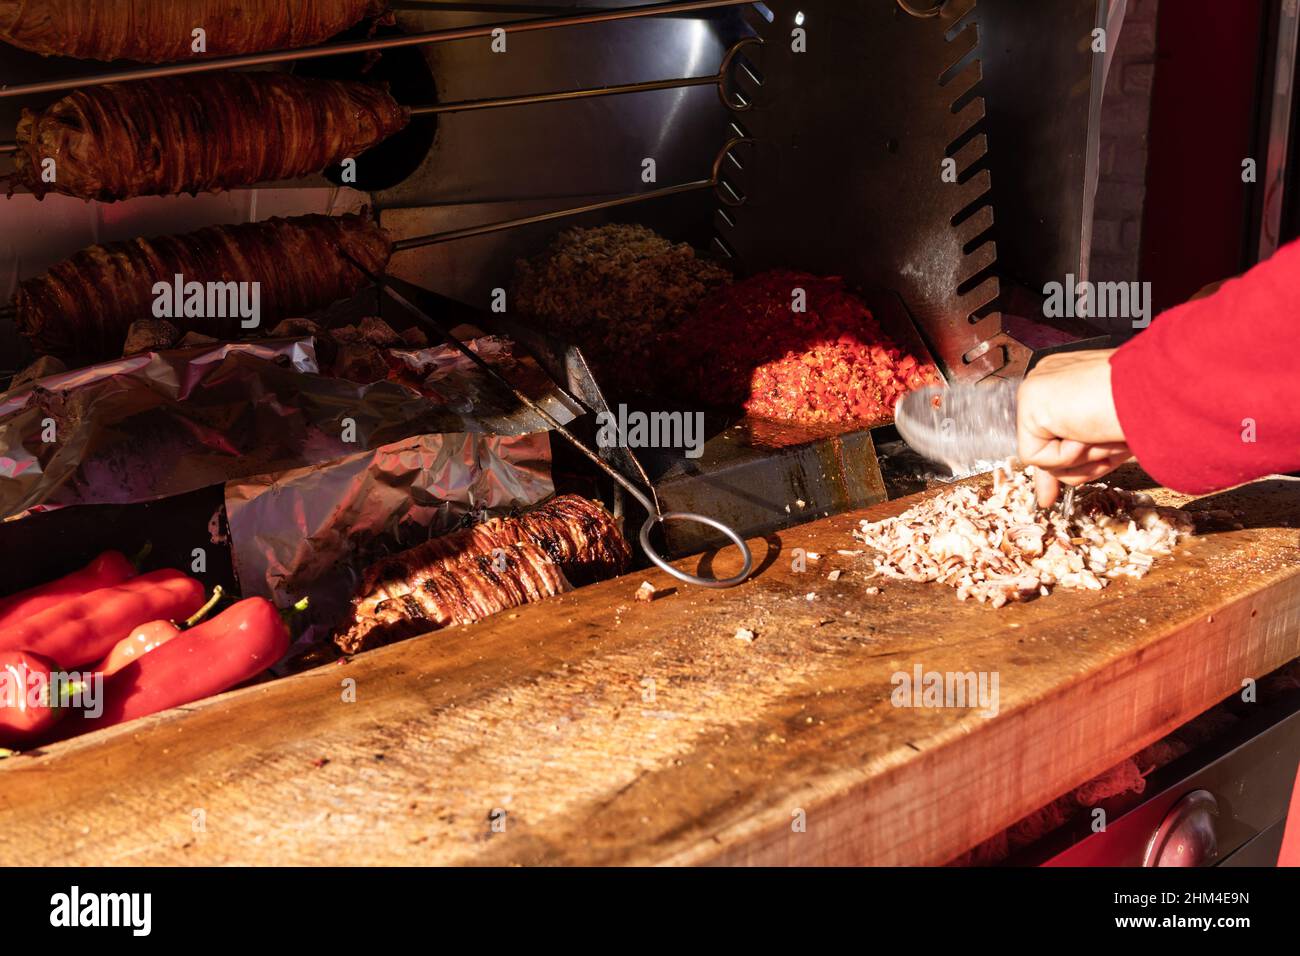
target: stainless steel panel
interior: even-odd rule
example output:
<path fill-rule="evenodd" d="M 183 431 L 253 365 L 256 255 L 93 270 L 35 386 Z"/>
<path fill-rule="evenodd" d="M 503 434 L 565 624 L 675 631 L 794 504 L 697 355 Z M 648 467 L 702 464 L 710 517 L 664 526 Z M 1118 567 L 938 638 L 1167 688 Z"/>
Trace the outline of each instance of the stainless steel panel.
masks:
<path fill-rule="evenodd" d="M 443 115 L 432 152 L 410 179 L 374 195 L 384 222 L 400 236 L 419 235 L 524 216 L 708 177 L 714 156 L 728 137 L 727 115 L 715 88 L 699 87 Z M 493 53 L 488 41 L 470 40 L 435 45 L 424 50 L 442 102 L 715 74 L 730 44 L 747 32 L 738 13 L 726 10 L 693 17 L 666 17 L 507 36 L 507 53 Z M 707 192 L 607 214 L 600 214 L 400 253 L 392 262 L 395 275 L 474 305 L 487 305 L 494 287 L 506 285 L 514 259 L 538 251 L 559 228 L 615 220 L 641 220 L 674 238 L 707 244 L 714 200 Z M 403 12 L 398 20 L 407 30 L 424 30 L 501 20 L 501 13 Z M 657 164 L 657 183 L 642 182 L 642 162 L 651 157 Z M 636 6 L 635 1 L 603 2 L 576 6 Z"/>

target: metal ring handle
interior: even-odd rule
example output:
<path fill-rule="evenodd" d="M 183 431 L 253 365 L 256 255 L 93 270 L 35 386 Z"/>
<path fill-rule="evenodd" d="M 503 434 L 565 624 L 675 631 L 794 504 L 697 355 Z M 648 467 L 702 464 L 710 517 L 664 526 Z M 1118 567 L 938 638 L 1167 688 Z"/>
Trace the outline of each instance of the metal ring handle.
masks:
<path fill-rule="evenodd" d="M 897 0 L 898 6 L 906 13 L 913 17 L 920 18 L 929 18 L 939 16 L 946 0 L 939 0 L 930 7 L 925 9 L 919 8 L 906 0 Z"/>
<path fill-rule="evenodd" d="M 723 204 L 734 208 L 745 205 L 745 199 L 735 200 L 725 195 L 721 190 L 721 182 L 722 164 L 734 148 L 743 145 L 753 145 L 756 141 L 754 137 L 731 137 L 716 156 L 712 167 L 711 180 L 715 197 Z"/>
<path fill-rule="evenodd" d="M 712 589 L 726 589 L 745 583 L 753 569 L 753 556 L 746 542 L 735 530 L 718 520 L 697 513 L 669 512 L 657 515 L 652 514 L 642 527 L 639 538 L 643 552 L 659 568 L 684 583 Z M 736 575 L 727 579 L 706 578 L 690 574 L 670 564 L 652 547 L 650 533 L 659 522 L 684 521 L 705 525 L 724 534 L 730 541 L 740 549 L 744 559 L 742 570 Z"/>
<path fill-rule="evenodd" d="M 723 106 L 734 112 L 746 112 L 753 108 L 753 103 L 739 99 L 739 93 L 735 100 L 728 96 L 728 83 L 735 60 L 742 50 L 747 46 L 753 45 L 762 46 L 764 41 L 759 36 L 741 38 L 727 52 L 720 66 L 718 77 L 718 92 Z"/>

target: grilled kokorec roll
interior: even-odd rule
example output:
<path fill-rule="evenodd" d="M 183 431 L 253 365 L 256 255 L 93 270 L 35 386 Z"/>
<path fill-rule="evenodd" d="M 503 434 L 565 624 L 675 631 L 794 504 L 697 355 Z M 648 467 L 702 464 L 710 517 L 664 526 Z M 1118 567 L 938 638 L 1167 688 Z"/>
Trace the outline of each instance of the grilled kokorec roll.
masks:
<path fill-rule="evenodd" d="M 353 26 L 367 16 L 381 14 L 386 6 L 379 0 L 0 0 L 0 41 L 37 53 L 109 61 L 120 58 L 152 63 L 312 46 Z M 193 32 L 197 27 L 206 31 L 205 53 L 193 52 Z"/>
<path fill-rule="evenodd" d="M 154 285 L 183 275 L 184 282 L 260 282 L 260 330 L 267 331 L 282 318 L 301 316 L 356 293 L 370 281 L 350 260 L 358 262 L 374 275 L 383 273 L 392 249 L 387 233 L 367 217 L 310 215 L 241 225 L 208 227 L 189 234 L 92 246 L 59 263 L 45 273 L 20 283 L 16 298 L 17 326 L 37 352 L 91 359 L 119 356 L 129 325 L 137 319 L 153 317 Z M 223 338 L 246 334 L 238 317 L 170 317 L 180 327 Z"/>
<path fill-rule="evenodd" d="M 302 78 L 282 73 L 256 72 L 221 72 L 91 87 L 66 96 L 40 112 L 24 110 L 18 126 L 14 178 L 40 198 L 50 190 L 90 200 L 111 201 L 146 195 L 171 195 L 221 189 L 312 174 L 361 153 L 402 129 L 410 116 L 385 90 L 361 83 Z M 55 160 L 55 183 L 42 182 L 42 161 Z"/>
<path fill-rule="evenodd" d="M 613 519 L 599 504 L 577 496 L 562 496 L 519 518 L 493 519 L 471 529 L 436 538 L 416 548 L 381 561 L 367 570 L 355 601 L 352 627 L 336 637 L 336 644 L 347 654 L 457 624 L 471 623 L 498 612 L 559 594 L 568 583 L 579 585 L 614 576 L 626 570 L 631 554 Z"/>

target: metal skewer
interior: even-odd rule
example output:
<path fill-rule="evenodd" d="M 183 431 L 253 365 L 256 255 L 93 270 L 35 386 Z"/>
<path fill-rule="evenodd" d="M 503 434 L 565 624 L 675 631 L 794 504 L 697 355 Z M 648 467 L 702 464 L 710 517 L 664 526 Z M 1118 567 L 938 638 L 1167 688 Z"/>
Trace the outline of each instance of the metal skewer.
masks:
<path fill-rule="evenodd" d="M 743 47 L 764 42 L 759 37 L 749 37 L 739 41 L 730 48 L 718 73 L 702 76 L 639 82 L 574 90 L 458 101 L 409 108 L 412 117 L 554 102 L 561 102 L 642 92 L 706 86 L 716 86 L 724 105 L 734 111 L 743 112 L 749 110 L 752 104 L 738 96 L 729 99 L 726 89 L 728 73 L 736 56 Z"/>
<path fill-rule="evenodd" d="M 562 102 L 643 92 L 706 86 L 717 87 L 722 104 L 732 111 L 745 112 L 753 105 L 738 94 L 728 97 L 727 82 L 737 57 L 745 47 L 762 45 L 763 41 L 760 37 L 746 37 L 739 40 L 728 49 L 716 73 L 702 76 L 639 82 L 573 90 L 457 101 L 409 108 L 412 117 L 554 102 Z"/>
<path fill-rule="evenodd" d="M 245 66 L 262 66 L 298 60 L 410 47 L 457 40 L 491 37 L 498 30 L 509 34 L 594 24 L 743 5 L 750 0 L 672 0 L 668 2 L 612 10 L 588 11 L 564 16 L 517 20 L 374 39 L 343 42 L 299 49 L 219 57 L 135 69 L 10 86 L 0 86 L 0 98 L 40 94 L 87 86 L 199 73 Z"/>
<path fill-rule="evenodd" d="M 639 82 L 573 90 L 476 99 L 409 107 L 411 117 L 417 117 L 555 102 L 563 102 L 652 91 L 705 86 L 715 86 L 725 107 L 736 112 L 746 112 L 753 105 L 737 93 L 729 97 L 727 86 L 731 70 L 740 51 L 749 45 L 761 45 L 763 41 L 757 37 L 745 37 L 733 44 L 724 57 L 717 73 L 702 76 Z M 18 142 L 4 140 L 0 145 L 0 157 L 18 152 Z"/>
<path fill-rule="evenodd" d="M 435 13 L 504 13 L 536 16 L 573 13 L 581 10 L 588 11 L 613 8 L 580 7 L 573 4 L 540 4 L 497 2 L 464 2 L 457 0 L 393 0 L 386 5 L 390 11 L 401 11 Z"/>
<path fill-rule="evenodd" d="M 508 230 L 514 228 L 634 204 L 705 189 L 714 189 L 716 198 L 725 205 L 736 207 L 744 204 L 745 199 L 731 192 L 722 178 L 722 165 L 730 157 L 734 163 L 739 163 L 731 154 L 738 146 L 755 142 L 751 137 L 734 137 L 726 142 L 715 157 L 710 178 L 616 198 L 516 219 L 506 220 L 421 236 L 398 240 L 392 244 L 394 253 L 451 241 Z M 7 306 L 0 306 L 0 318 L 17 317 L 16 301 Z"/>
<path fill-rule="evenodd" d="M 492 233 L 597 211 L 610 209 L 706 189 L 713 189 L 719 201 L 733 208 L 744 204 L 744 200 L 727 191 L 721 177 L 722 164 L 738 146 L 755 142 L 751 137 L 732 137 L 715 157 L 711 178 L 617 198 L 535 215 L 398 240 L 393 245 L 394 253 Z"/>
<path fill-rule="evenodd" d="M 410 115 L 414 117 L 552 102 L 565 101 L 646 91 L 709 85 L 715 85 L 719 82 L 715 76 L 697 77 L 635 83 L 609 87 L 451 102 L 410 108 Z"/>
<path fill-rule="evenodd" d="M 463 13 L 505 13 L 530 15 L 561 14 L 575 12 L 583 8 L 571 4 L 563 5 L 532 5 L 524 3 L 489 2 L 443 2 L 443 0 L 393 0 L 386 5 L 388 9 L 394 11 Z"/>
<path fill-rule="evenodd" d="M 745 540 L 731 527 L 716 519 L 695 513 L 683 512 L 662 512 L 649 496 L 604 460 L 542 407 L 519 389 L 494 367 L 418 306 L 355 260 L 349 259 L 356 268 L 370 279 L 381 291 L 414 316 L 436 331 L 459 351 L 506 389 L 520 402 L 528 407 L 643 506 L 649 516 L 640 531 L 639 544 L 652 563 L 673 577 L 685 583 L 712 589 L 724 589 L 738 586 L 747 580 L 753 568 L 753 556 Z M 743 567 L 737 575 L 723 579 L 702 577 L 688 573 L 672 565 L 655 550 L 650 537 L 656 525 L 670 521 L 691 522 L 705 525 L 725 535 L 743 554 Z"/>

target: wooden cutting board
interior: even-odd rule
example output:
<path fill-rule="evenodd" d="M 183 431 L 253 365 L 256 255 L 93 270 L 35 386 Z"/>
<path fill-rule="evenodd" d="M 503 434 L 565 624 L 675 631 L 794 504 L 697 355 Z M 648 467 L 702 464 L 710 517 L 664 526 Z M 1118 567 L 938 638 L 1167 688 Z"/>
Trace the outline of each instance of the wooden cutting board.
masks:
<path fill-rule="evenodd" d="M 865 579 L 871 567 L 849 534 L 860 518 L 895 514 L 911 499 L 804 525 L 753 543 L 761 570 L 749 584 L 725 593 L 679 588 L 647 605 L 632 598 L 642 579 L 670 589 L 667 575 L 640 573 L 464 628 L 449 630 L 0 763 L 0 863 L 76 864 L 657 864 L 662 863 L 941 864 L 1139 749 L 1300 651 L 1300 483 L 1271 479 L 1213 497 L 1205 507 L 1239 510 L 1241 527 L 1203 534 L 1141 581 L 1120 581 L 1103 592 L 1067 592 L 999 610 L 957 602 L 947 587 Z M 923 671 L 997 673 L 1000 696 L 996 717 L 970 709 L 894 707 L 892 674 Z M 683 562 L 732 574 L 734 554 Z M 821 554 L 797 571 L 796 549 Z M 738 627 L 755 632 L 752 644 L 734 637 Z M 1157 491 L 1166 504 L 1189 500 Z"/>

